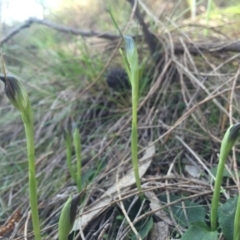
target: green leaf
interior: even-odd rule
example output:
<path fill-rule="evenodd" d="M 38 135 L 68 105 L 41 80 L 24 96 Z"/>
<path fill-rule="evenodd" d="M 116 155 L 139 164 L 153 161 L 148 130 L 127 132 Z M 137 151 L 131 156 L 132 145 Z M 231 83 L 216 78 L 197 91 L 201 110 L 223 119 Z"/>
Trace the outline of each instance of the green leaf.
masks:
<path fill-rule="evenodd" d="M 82 181 L 83 183 L 90 182 L 93 180 L 95 175 L 96 169 L 92 168 L 89 169 L 85 172 L 82 174 Z"/>
<path fill-rule="evenodd" d="M 75 173 L 76 179 L 77 182 L 76 182 L 78 189 L 79 193 L 81 191 L 82 187 L 82 180 L 81 171 L 82 167 L 81 150 L 81 139 L 80 135 L 79 130 L 76 126 L 73 133 L 73 140 L 76 156 L 76 175 Z"/>
<path fill-rule="evenodd" d="M 140 230 L 139 227 L 136 227 L 137 230 L 142 239 L 144 239 L 149 233 L 153 226 L 153 220 L 151 216 L 150 218 L 148 218 L 145 222 L 144 224 L 143 222 L 143 227 L 142 225 Z M 131 239 L 133 240 L 137 240 L 137 238 L 135 234 Z"/>
<path fill-rule="evenodd" d="M 226 240 L 232 240 L 233 238 L 234 219 L 236 210 L 237 200 L 237 196 L 233 197 L 235 198 L 231 198 L 227 200 L 224 204 L 220 206 L 218 210 L 219 220 L 219 225 L 224 235 Z"/>
<path fill-rule="evenodd" d="M 72 228 L 73 224 L 74 223 L 70 221 L 71 217 L 69 216 L 71 215 L 70 212 L 71 207 L 72 197 L 69 197 L 62 210 L 61 213 L 59 221 L 58 230 L 58 236 L 59 240 L 67 240 L 68 238 L 68 236 Z"/>
<path fill-rule="evenodd" d="M 181 239 L 182 240 L 214 240 L 218 240 L 218 233 L 217 231 L 213 231 L 213 232 L 209 230 L 204 227 L 203 227 L 196 225 L 192 225 L 184 234 Z"/>
<path fill-rule="evenodd" d="M 190 226 L 192 223 L 201 222 L 205 222 L 205 219 L 206 211 L 204 207 L 192 201 L 188 200 L 183 200 L 185 201 L 179 202 L 171 206 L 171 209 L 177 223 L 184 227 Z M 170 202 L 181 199 L 181 197 L 179 196 L 170 195 Z M 162 197 L 160 197 L 160 200 L 166 202 L 166 196 Z M 186 208 L 184 209 L 183 210 L 183 205 Z"/>
<path fill-rule="evenodd" d="M 126 71 L 128 75 L 128 77 L 132 75 L 130 75 L 130 70 L 128 61 L 125 54 L 123 53 L 122 49 L 119 49 L 119 52 L 121 56 L 124 67 L 124 68 Z"/>
<path fill-rule="evenodd" d="M 227 130 L 222 140 L 220 150 L 219 161 L 216 176 L 213 195 L 212 200 L 210 217 L 211 221 L 211 229 L 216 231 L 217 227 L 217 214 L 219 202 L 220 192 L 221 187 L 222 183 L 223 174 L 225 167 L 225 163 L 229 154 L 229 153 L 234 145 L 239 136 L 240 127 L 240 123 L 236 123 L 238 124 L 231 125 Z"/>
<path fill-rule="evenodd" d="M 223 174 L 223 178 L 224 177 L 232 178 L 231 174 L 224 168 Z M 210 169 L 212 170 L 210 170 L 214 177 L 215 176 L 216 177 L 217 170 L 217 166 L 212 168 Z M 233 175 L 234 177 L 235 175 L 235 171 L 232 170 L 231 172 Z M 240 176 L 240 171 L 238 171 L 238 176 Z"/>
<path fill-rule="evenodd" d="M 72 179 L 76 182 L 76 175 L 72 165 L 72 138 L 70 133 L 71 132 L 66 129 L 63 129 L 63 133 L 65 146 L 66 150 L 66 158 L 68 169 L 70 173 Z"/>
<path fill-rule="evenodd" d="M 61 212 L 58 224 L 58 239 L 61 240 L 67 240 L 68 238 L 68 236 L 73 226 L 75 219 L 78 205 L 81 199 L 83 199 L 84 196 L 86 191 L 86 186 L 85 189 L 79 194 L 73 198 L 71 197 L 69 197 L 67 201 L 64 205 Z"/>

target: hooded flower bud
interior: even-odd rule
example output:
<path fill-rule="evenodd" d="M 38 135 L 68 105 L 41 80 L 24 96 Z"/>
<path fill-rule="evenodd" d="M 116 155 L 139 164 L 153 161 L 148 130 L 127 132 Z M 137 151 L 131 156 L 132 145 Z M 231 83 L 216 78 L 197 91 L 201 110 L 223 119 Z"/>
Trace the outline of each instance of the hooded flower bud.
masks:
<path fill-rule="evenodd" d="M 69 197 L 69 198 L 65 204 L 61 212 L 60 218 L 59 221 L 58 232 L 58 236 L 59 240 L 67 240 L 68 238 L 68 236 L 72 228 L 73 224 L 73 222 L 71 222 L 71 215 L 70 211 L 71 207 L 72 197 Z"/>
<path fill-rule="evenodd" d="M 221 144 L 220 155 L 220 157 L 222 153 L 225 159 L 234 145 L 239 135 L 240 126 L 240 122 L 229 127 L 225 134 Z"/>
<path fill-rule="evenodd" d="M 68 238 L 68 236 L 72 229 L 75 219 L 78 205 L 83 197 L 85 193 L 86 187 L 82 192 L 75 197 L 74 198 L 70 197 L 69 197 L 67 201 L 63 207 L 61 212 L 58 224 L 58 239 L 61 240 L 67 240 Z"/>
<path fill-rule="evenodd" d="M 126 51 L 126 55 L 130 70 L 131 73 L 134 73 L 134 75 L 138 74 L 139 67 L 138 66 L 138 59 L 137 48 L 134 41 L 132 37 L 128 36 L 124 36 L 125 46 Z M 130 78 L 131 82 L 133 79 Z M 136 79 L 133 80 L 136 81 Z"/>
<path fill-rule="evenodd" d="M 8 98 L 14 107 L 16 107 L 20 112 L 24 112 L 28 109 L 29 105 L 29 100 L 27 91 L 21 83 L 21 82 L 12 76 L 6 76 L 0 75 L 0 80 L 2 80 L 4 82 L 5 86 L 5 92 Z"/>
<path fill-rule="evenodd" d="M 232 125 L 230 129 L 229 136 L 229 140 L 234 142 L 235 144 L 235 142 L 239 136 L 240 124 L 240 123 L 238 123 L 233 125 Z"/>

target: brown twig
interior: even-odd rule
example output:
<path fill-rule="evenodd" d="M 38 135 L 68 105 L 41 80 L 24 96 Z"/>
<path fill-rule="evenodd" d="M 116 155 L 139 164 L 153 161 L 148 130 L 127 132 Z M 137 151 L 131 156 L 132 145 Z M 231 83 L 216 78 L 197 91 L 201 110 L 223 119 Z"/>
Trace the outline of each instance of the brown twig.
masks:
<path fill-rule="evenodd" d="M 150 51 L 152 55 L 156 54 L 160 49 L 161 47 L 161 45 L 157 37 L 150 31 L 149 32 L 148 26 L 145 22 L 141 13 L 140 12 L 138 5 L 136 5 L 136 7 L 135 16 L 139 23 L 142 28 L 143 33 L 145 40 L 148 45 Z M 133 8 L 136 1 L 137 0 L 127 0 L 131 5 Z"/>
<path fill-rule="evenodd" d="M 186 45 L 188 49 L 191 54 L 198 54 L 201 52 L 199 51 L 206 53 L 213 53 L 234 52 L 240 52 L 240 41 L 233 41 L 235 42 L 231 42 L 225 43 L 227 42 L 216 43 L 216 42 L 209 44 L 201 44 L 197 45 L 196 42 L 193 46 L 193 44 L 186 43 Z M 176 54 L 179 54 L 184 53 L 184 48 L 178 43 L 177 42 L 174 46 L 174 50 Z"/>
<path fill-rule="evenodd" d="M 120 37 L 118 34 L 106 33 L 97 31 L 89 30 L 84 30 L 62 25 L 54 23 L 50 21 L 43 19 L 43 20 L 35 18 L 30 18 L 24 22 L 13 29 L 0 40 L 0 45 L 2 45 L 8 41 L 12 38 L 22 30 L 30 27 L 33 23 L 43 25 L 56 30 L 62 32 L 69 34 L 77 35 L 85 37 L 95 37 L 102 38 L 110 40 L 114 40 Z M 186 43 L 187 48 L 191 54 L 200 54 L 200 52 L 209 53 L 236 52 L 240 52 L 240 41 L 237 41 L 228 43 L 224 42 L 218 43 L 198 44 Z M 148 45 L 149 45 L 152 54 L 158 48 L 156 44 L 157 38 L 154 34 L 149 31 L 147 26 L 143 20 L 143 19 L 138 9 L 135 14 L 135 15 L 143 29 L 144 36 Z M 180 54 L 184 53 L 185 49 L 183 48 L 181 43 L 174 43 L 174 54 Z M 161 46 L 160 42 L 158 46 Z M 127 0 L 130 1 L 132 0 Z"/>
<path fill-rule="evenodd" d="M 36 23 L 37 24 L 43 25 L 56 30 L 59 31 L 70 34 L 83 36 L 84 37 L 95 37 L 104 38 L 109 40 L 113 40 L 119 38 L 120 36 L 116 34 L 107 33 L 90 30 L 84 30 L 71 27 L 58 24 L 52 22 L 44 19 L 43 20 L 35 18 L 30 18 L 24 22 L 16 27 L 0 40 L 0 45 L 4 44 L 5 43 L 15 35 L 21 31 L 22 29 L 29 28 L 32 24 Z"/>

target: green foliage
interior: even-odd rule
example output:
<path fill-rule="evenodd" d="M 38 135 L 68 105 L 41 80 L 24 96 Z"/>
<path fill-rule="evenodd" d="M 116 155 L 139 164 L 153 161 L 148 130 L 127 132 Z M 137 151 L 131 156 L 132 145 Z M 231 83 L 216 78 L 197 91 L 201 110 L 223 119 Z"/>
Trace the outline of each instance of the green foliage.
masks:
<path fill-rule="evenodd" d="M 208 0 L 207 8 L 206 15 L 206 25 L 208 25 L 209 24 L 210 14 L 212 10 L 213 4 L 213 0 Z M 208 33 L 208 29 L 205 29 L 205 37 Z"/>
<path fill-rule="evenodd" d="M 4 82 L 5 86 L 5 92 L 9 100 L 14 107 L 22 113 L 29 111 L 29 106 L 30 104 L 28 94 L 26 90 L 19 80 L 11 76 L 0 76 L 0 80 L 1 80 Z"/>
<path fill-rule="evenodd" d="M 120 52 L 123 60 L 123 63 L 128 74 L 131 83 L 132 91 L 132 127 L 131 144 L 132 160 L 137 188 L 141 193 L 141 183 L 139 175 L 138 164 L 138 143 L 137 122 L 137 117 L 138 97 L 139 75 L 138 57 L 137 50 L 136 46 L 132 37 L 126 36 L 124 36 L 126 51 L 126 55 L 124 55 L 121 50 Z"/>
<path fill-rule="evenodd" d="M 22 118 L 24 125 L 27 143 L 28 163 L 29 190 L 29 196 L 31 211 L 33 227 L 34 232 L 34 236 L 36 240 L 41 240 L 40 227 L 38 208 L 37 185 L 35 163 L 34 139 L 33 119 L 33 115 L 30 101 L 29 100 L 28 94 L 25 88 L 20 81 L 13 77 L 6 76 L 5 71 L 3 59 L 2 60 L 2 64 L 5 76 L 1 77 L 0 79 L 4 82 L 5 86 L 5 92 L 9 100 L 15 108 L 21 112 Z"/>
<path fill-rule="evenodd" d="M 67 79 L 69 84 L 71 83 L 77 86 L 81 86 L 85 79 L 89 79 L 89 81 L 93 81 L 98 75 L 100 71 L 104 65 L 102 59 L 104 55 L 100 56 L 98 53 L 93 55 L 86 44 L 86 42 L 82 40 L 73 39 L 74 43 L 73 42 L 74 47 L 68 46 L 70 44 L 68 43 L 64 46 L 54 46 L 55 52 L 55 62 L 53 66 L 52 66 L 50 70 L 57 75 L 61 75 L 63 77 Z"/>
<path fill-rule="evenodd" d="M 240 11 L 240 6 L 237 2 L 237 4 L 232 5 L 234 6 L 229 6 L 225 8 L 219 9 L 221 8 L 215 9 L 213 9 L 210 13 L 210 17 L 215 18 L 217 18 L 220 14 L 223 15 L 230 17 L 234 17 L 235 16 L 239 17 Z"/>
<path fill-rule="evenodd" d="M 85 193 L 85 188 L 80 194 L 73 198 L 71 197 L 69 197 L 67 201 L 64 205 L 61 211 L 61 212 L 58 224 L 58 239 L 61 240 L 67 240 L 68 238 L 68 236 L 73 226 L 76 215 L 77 209 L 79 203 L 82 199 Z"/>
<path fill-rule="evenodd" d="M 227 240 L 233 239 L 238 240 L 239 234 L 239 227 L 240 217 L 239 210 L 236 210 L 236 204 L 238 209 L 239 205 L 236 203 L 239 202 L 236 197 L 227 201 L 227 202 L 218 209 L 219 201 L 220 190 L 223 176 L 224 176 L 224 166 L 229 153 L 238 137 L 239 132 L 240 128 L 240 124 L 239 123 L 229 127 L 225 134 L 221 144 L 220 155 L 220 159 L 216 175 L 216 180 L 212 202 L 211 215 L 211 231 L 210 231 L 204 227 L 196 226 L 195 225 L 190 227 L 183 236 L 182 239 L 217 239 L 217 210 L 219 213 L 219 221 L 220 227 Z M 204 223 L 204 219 L 198 221 L 202 224 Z M 173 208 L 173 213 L 175 212 Z"/>
<path fill-rule="evenodd" d="M 72 197 L 69 197 L 67 201 L 63 207 L 60 215 L 58 227 L 58 236 L 59 240 L 67 240 L 68 238 L 68 236 L 73 226 L 73 222 L 70 221 L 70 212 L 72 200 Z"/>
<path fill-rule="evenodd" d="M 234 176 L 235 175 L 235 171 L 233 170 L 230 172 L 233 174 L 231 175 L 227 170 L 227 169 L 224 168 L 223 174 L 223 178 L 224 177 L 232 178 L 232 175 Z M 210 171 L 213 175 L 214 176 L 216 177 L 217 169 L 217 167 L 214 167 L 210 169 Z M 238 176 L 240 176 L 240 169 L 238 172 Z"/>
<path fill-rule="evenodd" d="M 57 140 L 58 123 L 69 117 L 70 107 L 62 106 L 67 104 L 71 105 L 80 103 L 67 102 L 70 98 L 79 100 L 80 96 L 74 96 L 68 97 L 68 90 L 78 88 L 82 90 L 97 77 L 109 56 L 102 52 L 93 53 L 92 49 L 88 47 L 85 40 L 57 32 L 44 26 L 35 25 L 14 37 L 15 43 L 6 47 L 6 52 L 11 61 L 15 60 L 22 64 L 21 76 L 28 81 L 30 88 L 34 89 L 31 96 L 34 100 L 37 116 L 35 120 L 38 124 L 44 122 L 42 126 L 38 126 L 39 136 L 36 148 L 39 153 L 46 153 L 51 150 L 55 150 L 54 141 L 59 149 L 63 149 L 61 142 Z M 196 222 L 204 223 L 205 208 L 188 200 L 171 207 L 178 224 L 188 228 L 182 239 L 217 239 L 217 231 L 210 232 L 209 228 Z M 125 37 L 127 55 L 122 58 L 131 81 L 133 91 L 132 96 L 136 97 L 132 99 L 134 120 L 137 116 L 137 110 L 138 95 L 145 97 L 146 90 L 150 85 L 151 78 L 145 74 L 148 69 L 143 65 L 139 68 L 136 44 L 129 38 Z M 21 179 L 25 175 L 24 164 L 20 160 L 25 158 L 22 141 L 18 141 L 24 136 L 21 128 L 17 133 L 16 141 L 4 146 L 5 153 L 1 155 L 2 162 L 6 162 L 10 159 L 14 159 L 13 163 L 2 170 L 7 177 L 3 184 L 7 186 L 15 178 Z M 76 154 L 78 167 L 74 169 L 71 164 L 72 156 L 72 136 L 67 141 L 66 147 L 67 151 L 67 163 L 71 176 L 78 185 L 78 189 L 82 188 L 80 182 L 91 181 L 103 170 L 103 164 L 99 163 L 97 167 L 92 166 L 81 175 L 81 154 Z M 220 228 L 227 240 L 233 239 L 234 214 L 237 202 L 231 199 L 218 208 Z M 180 116 L 186 107 L 184 101 L 177 97 L 176 101 L 170 97 L 168 91 L 162 91 L 161 96 L 167 95 L 162 104 L 170 116 L 172 111 L 178 111 L 176 115 Z M 130 5 L 125 1 L 114 2 L 108 1 L 117 22 L 125 22 L 126 18 L 130 12 Z M 40 175 L 38 180 L 43 179 L 57 191 L 62 187 L 61 176 L 62 165 L 58 164 L 50 178 Z M 219 18 L 220 14 L 230 16 L 230 15 L 239 16 L 239 6 L 222 9 L 208 9 L 209 17 Z M 142 238 L 146 237 L 152 227 L 153 221 L 151 216 L 135 225 Z M 132 145 L 132 158 L 137 167 L 138 142 L 137 137 L 137 122 L 133 121 L 132 130 Z M 210 128 L 218 123 L 221 111 L 207 103 L 206 106 L 211 113 L 209 120 Z M 111 22 L 95 14 L 94 21 L 98 21 L 101 26 L 101 31 L 106 29 L 108 31 L 116 30 Z M 5 108 L 1 113 L 1 123 L 7 122 L 9 125 L 20 116 L 14 112 L 5 114 Z M 75 21 L 79 16 L 68 9 L 62 9 L 67 19 L 62 18 L 62 21 L 71 26 L 71 21 Z M 43 199 L 56 193 L 52 189 L 45 194 L 46 185 L 42 184 Z M 17 100 L 14 105 L 21 111 L 25 110 L 25 101 L 21 102 Z M 93 131 L 86 137 L 93 140 L 99 133 L 99 129 L 90 129 Z M 88 109 L 88 105 L 81 104 L 81 107 L 73 109 L 78 113 Z M 16 67 L 15 61 L 8 69 L 20 75 Z M 49 124 L 53 130 L 50 137 L 41 129 L 48 129 Z M 107 116 L 108 119 L 117 119 L 123 115 L 115 112 L 113 116 Z M 139 31 L 140 26 L 130 28 L 128 33 Z M 95 121 L 82 118 L 79 123 L 83 124 Z M 231 177 L 224 168 L 222 176 Z M 154 118 L 152 122 L 159 126 L 158 118 Z M 158 131 L 153 131 L 154 138 L 158 138 Z M 32 56 L 28 50 L 29 46 L 34 50 Z M 124 14 L 118 14 L 119 9 L 124 9 Z M 80 136 L 76 145 L 81 147 Z M 70 220 L 68 219 L 67 224 L 58 229 L 65 229 Z M 213 167 L 212 172 L 216 175 L 217 170 Z M 155 20 L 148 19 L 149 23 L 155 23 Z M 175 14 L 168 19 L 175 20 Z M 28 118 L 23 117 L 24 122 L 28 122 Z M 33 174 L 29 174 L 29 179 L 33 179 Z M 172 201 L 181 197 L 171 197 Z M 124 216 L 120 215 L 118 219 L 123 220 Z M 70 94 L 79 93 L 70 90 Z M 77 169 L 78 181 L 76 177 L 75 169 Z M 66 232 L 64 239 L 67 239 L 68 232 Z M 82 152 L 78 147 L 76 153 Z M 208 145 L 201 154 L 208 148 L 212 149 Z M 104 86 L 100 82 L 101 91 Z M 100 126 L 102 132 L 106 131 Z M 45 114 L 46 118 L 40 118 Z M 86 24 L 83 22 L 79 21 L 80 24 Z M 182 210 L 183 204 L 186 209 Z M 85 26 L 79 24 L 80 28 Z M 171 118 L 174 123 L 176 119 Z M 94 97 L 89 94 L 89 98 Z M 105 104 L 104 108 L 109 108 Z M 166 124 L 171 125 L 166 120 Z M 194 128 L 197 132 L 199 128 Z M 83 135 L 83 140 L 87 138 Z M 111 131 L 107 137 L 112 134 Z M 33 137 L 29 135 L 32 141 Z"/>
<path fill-rule="evenodd" d="M 70 174 L 72 178 L 76 183 L 78 188 L 79 193 L 80 192 L 82 188 L 82 175 L 81 170 L 82 166 L 81 151 L 81 140 L 79 130 L 76 126 L 73 133 L 73 136 L 71 136 L 70 132 L 67 130 L 64 131 L 64 139 L 66 150 L 66 158 L 67 164 Z M 76 155 L 76 166 L 73 166 L 72 163 L 72 140 L 73 138 L 73 143 Z M 89 178 L 91 174 L 92 173 L 89 173 Z"/>
<path fill-rule="evenodd" d="M 226 161 L 229 153 L 238 137 L 238 135 L 240 128 L 240 123 L 239 123 L 229 127 L 225 134 L 221 144 L 220 152 L 219 161 L 214 189 L 214 190 L 211 207 L 211 228 L 214 232 L 217 228 L 217 211 L 219 203 L 220 190 L 222 182 L 223 175 L 225 164 Z"/>
<path fill-rule="evenodd" d="M 153 221 L 152 217 L 150 217 L 146 219 L 144 223 L 140 222 L 140 224 L 137 224 L 136 229 L 143 240 L 148 235 L 153 226 Z M 137 238 L 135 234 L 133 232 L 132 235 L 131 239 L 133 240 L 137 240 Z"/>
<path fill-rule="evenodd" d="M 236 210 L 235 211 L 234 224 L 234 228 L 233 239 L 235 240 L 239 240 L 240 238 L 240 194 L 238 197 Z"/>
<path fill-rule="evenodd" d="M 194 223 L 199 222 L 204 222 L 205 220 L 206 211 L 204 207 L 202 206 L 201 205 L 189 200 L 184 200 L 184 201 L 177 203 L 171 206 L 171 210 L 175 218 L 176 222 L 180 225 L 184 227 L 187 227 Z M 170 202 L 181 199 L 181 196 L 170 195 Z M 164 197 L 160 197 L 160 200 L 164 202 L 167 202 L 167 200 L 166 196 L 162 196 Z"/>
<path fill-rule="evenodd" d="M 72 163 L 72 137 L 69 131 L 67 130 L 65 130 L 64 133 L 64 140 L 66 151 L 66 158 L 68 169 L 70 173 L 71 177 L 75 182 L 77 181 L 76 178 L 76 174 L 73 168 Z"/>
<path fill-rule="evenodd" d="M 71 197 L 69 197 L 67 201 L 64 205 L 61 211 L 61 212 L 58 223 L 58 236 L 59 240 L 67 240 L 69 234 L 72 229 L 76 217 L 77 211 L 77 209 L 79 204 L 83 199 L 85 195 L 87 186 L 84 187 L 83 191 L 73 198 Z"/>
<path fill-rule="evenodd" d="M 218 240 L 218 234 L 220 234 L 216 231 L 212 232 L 211 230 L 206 227 L 196 225 L 192 225 L 184 234 L 181 239 L 182 240 L 191 240 Z"/>
<path fill-rule="evenodd" d="M 227 200 L 224 204 L 220 206 L 218 210 L 219 222 L 219 226 L 224 235 L 224 236 L 226 240 L 231 240 L 235 238 L 233 238 L 234 226 L 234 218 L 236 211 L 237 201 L 238 197 L 236 196 L 233 198 L 231 198 Z"/>
<path fill-rule="evenodd" d="M 74 146 L 76 154 L 76 162 L 77 160 L 76 167 L 76 175 L 75 173 L 77 184 L 78 190 L 80 193 L 82 186 L 82 181 L 81 170 L 82 166 L 81 151 L 81 141 L 80 136 L 79 129 L 76 127 L 73 134 L 73 138 Z"/>

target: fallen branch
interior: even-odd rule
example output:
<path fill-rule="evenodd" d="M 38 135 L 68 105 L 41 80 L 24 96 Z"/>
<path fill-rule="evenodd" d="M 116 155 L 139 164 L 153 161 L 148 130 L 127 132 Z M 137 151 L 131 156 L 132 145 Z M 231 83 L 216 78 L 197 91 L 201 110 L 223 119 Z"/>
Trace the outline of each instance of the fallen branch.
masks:
<path fill-rule="evenodd" d="M 135 12 L 135 16 L 139 23 L 142 28 L 143 33 L 145 40 L 148 45 L 150 51 L 152 55 L 155 55 L 157 51 L 158 53 L 162 47 L 160 43 L 158 38 L 150 31 L 149 30 L 148 25 L 146 24 L 137 4 Z M 135 0 L 127 0 L 131 5 L 133 9 L 134 3 L 135 5 Z M 159 58 L 155 56 L 156 61 Z"/>
<path fill-rule="evenodd" d="M 13 37 L 23 29 L 28 28 L 34 23 L 46 26 L 55 30 L 66 33 L 86 37 L 95 37 L 102 38 L 110 40 L 114 40 L 120 37 L 119 35 L 110 33 L 105 33 L 97 31 L 80 30 L 80 29 L 70 27 L 54 23 L 47 20 L 42 20 L 34 18 L 30 18 L 21 24 L 16 27 L 0 40 L 0 44 L 1 46 Z M 240 53 L 240 41 L 236 41 L 234 42 L 225 42 L 217 43 L 199 44 L 185 43 L 188 49 L 191 54 L 199 54 L 200 52 L 211 53 L 233 52 Z M 181 43 L 174 43 L 174 50 L 175 54 L 181 54 L 185 51 Z M 137 13 L 138 22 L 140 19 L 140 25 L 144 27 L 145 33 L 145 37 L 149 40 L 149 37 L 153 34 L 149 34 L 147 27 L 143 23 L 139 17 L 140 15 L 138 11 Z M 151 50 L 157 47 L 154 42 Z M 149 41 L 150 46 L 153 42 Z M 154 41 L 158 38 L 154 37 Z"/>
<path fill-rule="evenodd" d="M 234 52 L 239 53 L 240 51 L 240 41 L 237 41 L 233 42 L 223 42 L 211 44 L 210 43 L 206 44 L 200 44 L 194 43 L 194 45 L 189 43 L 186 43 L 186 45 L 188 49 L 191 54 L 198 54 L 201 52 L 199 51 L 206 53 L 213 53 Z M 176 54 L 180 54 L 184 52 L 185 51 L 183 47 L 179 44 L 181 43 L 175 43 L 174 46 L 174 51 Z"/>
<path fill-rule="evenodd" d="M 21 31 L 22 29 L 29 28 L 32 24 L 36 23 L 37 24 L 44 25 L 48 27 L 56 30 L 62 32 L 70 34 L 77 35 L 85 37 L 93 37 L 104 38 L 109 40 L 113 40 L 119 38 L 120 36 L 116 34 L 106 33 L 95 31 L 89 30 L 91 31 L 86 30 L 82 30 L 75 28 L 70 27 L 54 23 L 44 19 L 43 20 L 35 18 L 29 18 L 28 20 L 16 27 L 0 40 L 0 45 L 4 44 L 5 43 L 15 35 Z"/>
<path fill-rule="evenodd" d="M 240 41 L 237 41 L 233 42 L 223 42 L 211 44 L 201 44 L 193 43 L 195 44 L 190 43 L 186 43 L 187 48 L 190 53 L 195 55 L 200 54 L 200 52 L 208 53 L 212 53 L 214 52 L 218 53 L 227 52 L 240 52 Z M 135 16 L 137 20 L 142 28 L 146 43 L 147 43 L 152 54 L 156 54 L 156 50 L 157 51 L 162 48 L 161 44 L 156 36 L 149 30 L 147 25 L 144 21 L 143 17 L 139 10 L 138 5 L 135 12 Z M 173 45 L 174 49 L 173 50 L 175 54 L 180 54 L 184 53 L 185 50 L 181 43 L 177 42 Z M 133 6 L 136 0 L 127 0 L 131 5 L 132 6 Z"/>

